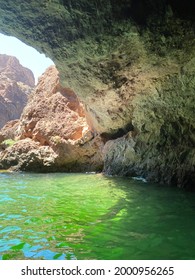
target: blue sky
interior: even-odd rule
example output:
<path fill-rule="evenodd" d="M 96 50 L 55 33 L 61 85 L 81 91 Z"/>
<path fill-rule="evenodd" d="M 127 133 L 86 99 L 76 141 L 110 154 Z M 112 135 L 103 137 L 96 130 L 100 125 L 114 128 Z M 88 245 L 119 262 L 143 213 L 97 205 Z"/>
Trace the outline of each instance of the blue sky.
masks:
<path fill-rule="evenodd" d="M 48 58 L 46 58 L 44 54 L 41 54 L 33 48 L 29 46 L 28 46 L 16 38 L 15 37 L 7 36 L 0 34 L 0 54 L 5 54 L 14 56 L 18 58 L 21 64 L 22 65 L 30 69 L 31 69 L 34 74 L 36 82 L 37 82 L 38 77 L 44 72 L 46 68 L 53 64 L 55 64 Z"/>

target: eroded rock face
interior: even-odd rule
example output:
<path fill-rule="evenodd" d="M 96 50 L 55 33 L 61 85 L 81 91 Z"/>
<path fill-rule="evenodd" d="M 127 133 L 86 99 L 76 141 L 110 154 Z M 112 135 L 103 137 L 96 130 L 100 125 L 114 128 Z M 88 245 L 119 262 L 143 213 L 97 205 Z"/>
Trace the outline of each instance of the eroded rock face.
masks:
<path fill-rule="evenodd" d="M 15 35 L 49 55 L 56 65 L 60 72 L 61 81 L 65 87 L 74 90 L 85 107 L 87 121 L 91 130 L 101 134 L 103 140 L 106 145 L 104 150 L 105 172 L 112 174 L 133 175 L 142 175 L 151 180 L 185 186 L 194 187 L 194 170 L 195 166 L 194 151 L 194 106 L 195 76 L 194 13 L 192 1 L 158 0 L 153 1 L 139 0 L 125 0 L 99 1 L 98 6 L 96 1 L 48 1 L 41 3 L 35 0 L 30 2 L 18 1 L 16 6 L 11 0 L 1 1 L 0 13 L 1 17 L 0 28 L 4 33 Z M 40 133 L 41 127 L 33 137 L 41 138 Z"/>
<path fill-rule="evenodd" d="M 19 121 L 9 123 L 2 129 L 0 133 L 2 140 L 11 138 L 17 141 L 10 147 L 8 146 L 5 150 L 1 152 L 1 164 L 2 168 L 8 168 L 12 167 L 16 170 L 49 171 L 88 171 L 101 170 L 102 164 L 101 148 L 103 143 L 100 138 L 96 136 L 94 131 L 90 128 L 86 120 L 83 106 L 79 101 L 74 92 L 64 88 L 60 85 L 58 71 L 54 66 L 50 66 L 42 76 L 34 92 L 31 96 L 27 105 L 25 108 Z"/>
<path fill-rule="evenodd" d="M 20 118 L 23 109 L 27 102 L 28 95 L 32 90 L 33 85 L 34 87 L 34 76 L 32 72 L 28 69 L 22 66 L 16 58 L 11 56 L 3 55 L 0 54 L 0 128 L 4 126 L 8 121 Z"/>
<path fill-rule="evenodd" d="M 195 138 L 194 114 L 195 110 L 195 62 L 194 58 L 195 50 L 192 40 L 194 32 L 189 25 L 182 28 L 183 22 L 175 20 L 174 24 L 170 19 L 170 26 L 174 27 L 174 31 L 181 35 L 169 37 L 169 42 L 162 44 L 159 51 L 163 53 L 155 57 L 151 52 L 150 59 L 144 69 L 140 67 L 139 74 L 134 77 L 134 83 L 132 87 L 138 87 L 134 92 L 136 93 L 131 102 L 132 123 L 133 127 L 132 131 L 120 138 L 108 141 L 104 148 L 104 156 L 105 164 L 104 169 L 106 173 L 133 176 L 142 176 L 151 181 L 175 185 L 182 187 L 194 188 L 195 184 L 195 178 L 194 174 L 195 162 L 194 152 Z M 153 48 L 157 45 L 158 40 L 165 40 L 160 36 L 165 29 L 166 23 L 159 36 L 155 35 L 157 42 L 154 43 Z M 125 99 L 130 91 L 128 87 L 124 87 Z M 188 27 L 188 37 L 182 34 Z M 173 44 L 178 45 L 178 48 L 173 48 Z M 182 42 L 179 38 L 183 38 Z M 139 78 L 139 82 L 135 81 Z"/>

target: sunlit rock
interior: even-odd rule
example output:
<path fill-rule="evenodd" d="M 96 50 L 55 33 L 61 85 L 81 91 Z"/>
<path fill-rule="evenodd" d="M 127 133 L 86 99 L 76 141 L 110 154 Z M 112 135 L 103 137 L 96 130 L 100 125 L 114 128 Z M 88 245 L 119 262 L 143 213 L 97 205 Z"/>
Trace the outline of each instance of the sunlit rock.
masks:
<path fill-rule="evenodd" d="M 16 170 L 57 171 L 84 171 L 101 170 L 102 164 L 101 147 L 103 143 L 92 128 L 88 125 L 82 103 L 80 103 L 74 92 L 61 86 L 59 82 L 59 77 L 57 69 L 51 65 L 41 77 L 35 90 L 31 95 L 19 121 L 16 123 L 9 123 L 1 130 L 0 134 L 3 143 L 10 138 L 16 141 L 1 152 L 1 161 L 0 165 L 4 168 L 11 168 Z"/>

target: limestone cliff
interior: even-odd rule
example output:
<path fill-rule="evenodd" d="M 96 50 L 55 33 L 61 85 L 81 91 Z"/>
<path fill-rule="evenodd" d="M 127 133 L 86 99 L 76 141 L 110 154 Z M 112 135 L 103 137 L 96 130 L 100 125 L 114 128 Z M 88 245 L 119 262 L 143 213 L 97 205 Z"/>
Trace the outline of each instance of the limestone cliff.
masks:
<path fill-rule="evenodd" d="M 17 58 L 11 56 L 5 55 L 0 54 L 0 128 L 4 126 L 8 121 L 20 118 L 23 109 L 27 102 L 28 95 L 31 91 L 34 84 L 34 76 L 32 72 L 28 69 L 22 66 L 19 62 Z"/>
<path fill-rule="evenodd" d="M 85 107 L 87 121 L 93 131 L 100 134 L 105 144 L 104 153 L 105 164 L 104 169 L 106 173 L 128 175 L 142 175 L 151 180 L 182 186 L 194 187 L 195 183 L 194 172 L 195 165 L 194 146 L 195 133 L 194 120 L 195 60 L 194 27 L 194 3 L 190 1 L 161 0 L 149 1 L 144 0 L 76 1 L 41 1 L 18 1 L 2 0 L 0 4 L 0 30 L 4 33 L 13 35 L 27 42 L 52 58 L 60 72 L 61 82 L 66 89 L 71 88 L 79 97 Z"/>
<path fill-rule="evenodd" d="M 101 150 L 102 142 L 100 138 L 96 136 L 87 123 L 82 105 L 73 91 L 64 88 L 60 85 L 58 71 L 54 66 L 50 66 L 40 78 L 37 86 L 31 95 L 19 121 L 9 123 L 0 131 L 0 141 L 2 142 L 0 156 L 0 167 L 4 169 L 12 167 L 13 170 L 47 171 L 86 171 L 101 170 L 103 165 Z M 13 140 L 10 146 L 9 139 Z M 6 146 L 6 140 L 8 141 L 8 145 Z"/>

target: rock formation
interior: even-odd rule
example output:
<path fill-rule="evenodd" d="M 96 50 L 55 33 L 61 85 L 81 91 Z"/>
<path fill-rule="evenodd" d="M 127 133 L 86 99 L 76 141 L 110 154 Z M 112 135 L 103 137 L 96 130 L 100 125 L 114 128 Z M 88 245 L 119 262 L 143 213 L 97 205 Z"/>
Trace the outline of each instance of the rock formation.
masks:
<path fill-rule="evenodd" d="M 0 55 L 0 128 L 4 126 L 8 121 L 20 118 L 23 109 L 27 102 L 27 98 L 33 87 L 35 83 L 33 73 L 28 69 L 22 66 L 19 62 L 17 58 L 11 56 L 5 55 Z"/>
<path fill-rule="evenodd" d="M 17 6 L 10 0 L 2 0 L 0 7 L 0 29 L 3 33 L 14 35 L 45 53 L 53 60 L 60 72 L 61 82 L 66 89 L 71 88 L 78 96 L 85 106 L 87 121 L 93 131 L 101 136 L 105 144 L 104 150 L 105 172 L 110 174 L 133 175 L 141 175 L 150 180 L 182 186 L 194 187 L 195 183 L 195 177 L 194 173 L 195 163 L 194 147 L 195 141 L 194 100 L 195 82 L 194 5 L 193 1 L 157 0 L 147 0 L 73 1 L 45 1 L 41 3 L 37 0 L 26 3 L 26 1 L 17 1 Z"/>
<path fill-rule="evenodd" d="M 83 105 L 79 102 L 77 97 L 73 91 L 64 88 L 60 85 L 58 71 L 54 66 L 50 66 L 47 70 L 41 77 L 35 90 L 31 95 L 27 105 L 24 110 L 20 119 L 18 122 L 10 122 L 1 130 L 0 137 L 2 150 L 0 154 L 1 161 L 0 166 L 3 169 L 12 167 L 13 170 L 23 169 L 21 170 L 42 171 L 88 171 L 101 170 L 103 165 L 101 150 L 102 142 L 100 138 L 95 135 L 93 130 L 89 126 L 86 120 Z M 11 144 L 6 146 L 6 140 L 10 139 L 15 140 Z"/>

